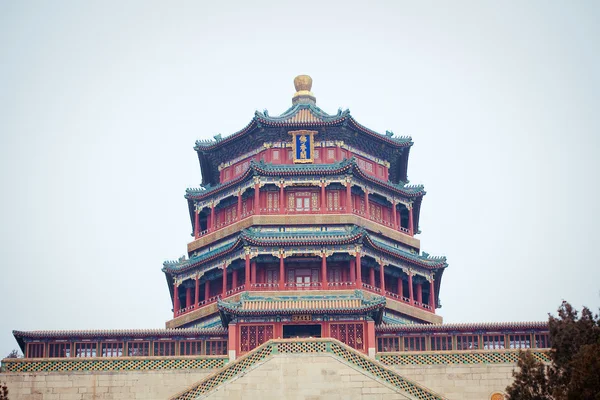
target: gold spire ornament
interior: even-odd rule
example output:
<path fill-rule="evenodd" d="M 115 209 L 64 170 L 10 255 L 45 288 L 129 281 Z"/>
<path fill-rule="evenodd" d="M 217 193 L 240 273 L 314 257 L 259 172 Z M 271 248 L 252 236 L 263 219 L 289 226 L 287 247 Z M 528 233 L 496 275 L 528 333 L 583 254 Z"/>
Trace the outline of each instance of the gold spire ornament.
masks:
<path fill-rule="evenodd" d="M 294 80 L 294 84 L 296 92 L 292 99 L 293 105 L 300 104 L 309 104 L 316 105 L 316 99 L 314 95 L 311 91 L 312 85 L 312 78 L 307 75 L 298 75 Z"/>

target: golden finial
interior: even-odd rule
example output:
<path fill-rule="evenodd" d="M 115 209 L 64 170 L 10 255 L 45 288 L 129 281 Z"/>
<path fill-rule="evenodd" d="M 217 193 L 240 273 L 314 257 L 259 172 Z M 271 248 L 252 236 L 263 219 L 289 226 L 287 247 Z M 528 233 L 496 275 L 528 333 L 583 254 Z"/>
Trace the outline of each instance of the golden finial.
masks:
<path fill-rule="evenodd" d="M 312 85 L 312 78 L 307 75 L 300 75 L 294 78 L 294 84 L 296 92 L 292 100 L 294 105 L 299 103 L 306 104 L 316 104 L 316 99 L 311 91 Z"/>

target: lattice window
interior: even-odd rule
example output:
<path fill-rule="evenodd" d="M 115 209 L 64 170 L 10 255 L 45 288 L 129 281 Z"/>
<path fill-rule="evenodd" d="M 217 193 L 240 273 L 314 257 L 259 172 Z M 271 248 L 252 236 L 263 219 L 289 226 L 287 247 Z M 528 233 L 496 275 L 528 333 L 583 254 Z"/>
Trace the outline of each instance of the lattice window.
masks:
<path fill-rule="evenodd" d="M 226 355 L 227 353 L 227 341 L 225 340 L 209 340 L 205 342 L 205 345 L 206 355 Z"/>
<path fill-rule="evenodd" d="M 259 346 L 269 340 L 273 338 L 273 325 L 244 325 L 240 327 L 240 351 L 243 353 L 247 352 Z"/>
<path fill-rule="evenodd" d="M 341 269 L 337 267 L 332 267 L 334 268 L 328 268 L 327 271 L 328 278 L 328 282 L 342 282 L 342 276 Z"/>
<path fill-rule="evenodd" d="M 102 354 L 100 355 L 103 357 L 119 357 L 123 355 L 123 343 L 121 342 L 102 342 L 101 345 Z"/>
<path fill-rule="evenodd" d="M 334 159 L 335 157 L 335 150 L 333 149 L 328 149 L 327 151 L 327 155 L 329 159 Z"/>
<path fill-rule="evenodd" d="M 319 209 L 318 208 L 318 194 L 315 192 L 313 192 L 311 196 L 312 209 L 315 210 Z"/>
<path fill-rule="evenodd" d="M 471 350 L 478 349 L 479 347 L 479 336 L 475 335 L 457 335 L 457 350 Z"/>
<path fill-rule="evenodd" d="M 381 221 L 382 219 L 382 210 L 381 206 L 374 204 L 370 203 L 370 207 L 369 211 L 370 213 L 370 217 L 376 220 Z"/>
<path fill-rule="evenodd" d="M 514 349 L 532 348 L 531 347 L 531 335 L 527 334 L 513 334 L 509 335 L 509 348 Z"/>
<path fill-rule="evenodd" d="M 273 150 L 272 153 L 272 159 L 274 160 L 278 160 L 280 159 L 279 154 L 279 150 Z"/>
<path fill-rule="evenodd" d="M 154 344 L 154 356 L 174 356 L 175 354 L 175 342 L 173 341 L 155 341 Z"/>
<path fill-rule="evenodd" d="M 279 279 L 279 271 L 276 269 L 267 269 L 265 279 L 266 277 L 266 283 L 277 283 Z"/>
<path fill-rule="evenodd" d="M 52 343 L 52 342 L 48 344 L 48 358 L 70 357 L 70 343 L 64 343 L 66 342 L 58 343 Z"/>
<path fill-rule="evenodd" d="M 27 358 L 42 358 L 45 356 L 44 351 L 45 346 L 44 343 L 28 343 L 27 346 L 26 350 L 26 354 Z"/>
<path fill-rule="evenodd" d="M 335 210 L 339 209 L 340 204 L 339 195 L 339 191 L 330 191 L 328 192 L 327 193 L 327 206 L 329 210 Z"/>
<path fill-rule="evenodd" d="M 404 351 L 424 351 L 426 350 L 426 346 L 425 337 L 423 336 L 413 336 L 409 337 L 404 337 Z"/>
<path fill-rule="evenodd" d="M 500 334 L 496 335 L 484 335 L 483 338 L 483 349 L 504 349 L 505 347 L 505 339 L 504 335 Z"/>
<path fill-rule="evenodd" d="M 75 357 L 81 358 L 92 357 L 97 357 L 97 344 L 94 342 L 76 342 L 75 345 Z"/>
<path fill-rule="evenodd" d="M 268 192 L 267 195 L 267 207 L 268 211 L 271 211 L 278 210 L 279 206 L 279 193 L 277 192 Z"/>
<path fill-rule="evenodd" d="M 201 355 L 202 353 L 202 341 L 200 340 L 188 340 L 184 341 L 180 341 L 180 355 Z"/>
<path fill-rule="evenodd" d="M 148 356 L 149 354 L 149 342 L 147 341 L 139 341 L 134 342 L 128 342 L 127 345 L 127 355 L 132 357 L 139 356 Z"/>
<path fill-rule="evenodd" d="M 552 346 L 551 345 L 548 334 L 535 334 L 535 344 L 536 348 L 549 348 Z"/>
<path fill-rule="evenodd" d="M 349 346 L 359 350 L 364 350 L 364 323 L 334 323 L 330 325 L 330 333 L 331 337 L 341 341 Z"/>
<path fill-rule="evenodd" d="M 378 338 L 378 351 L 381 352 L 399 352 L 400 350 L 400 342 L 398 337 L 382 337 Z"/>
<path fill-rule="evenodd" d="M 315 150 L 314 155 L 314 159 L 316 160 L 320 159 L 320 150 Z"/>
<path fill-rule="evenodd" d="M 432 336 L 431 339 L 431 350 L 438 351 L 448 350 L 452 350 L 453 346 L 452 345 L 452 336 L 448 335 L 448 336 L 443 335 L 445 336 Z"/>
<path fill-rule="evenodd" d="M 288 160 L 292 160 L 293 158 L 293 153 L 290 149 L 290 151 L 288 151 Z"/>
<path fill-rule="evenodd" d="M 229 168 L 227 168 L 226 170 L 225 168 L 224 175 L 224 180 L 226 181 L 230 179 L 230 175 L 231 173 Z"/>

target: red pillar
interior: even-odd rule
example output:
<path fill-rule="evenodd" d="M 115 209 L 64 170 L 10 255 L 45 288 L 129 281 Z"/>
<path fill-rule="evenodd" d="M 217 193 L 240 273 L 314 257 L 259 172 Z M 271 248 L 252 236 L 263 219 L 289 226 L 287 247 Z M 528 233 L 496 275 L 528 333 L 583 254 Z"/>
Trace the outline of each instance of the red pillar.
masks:
<path fill-rule="evenodd" d="M 369 198 L 369 194 L 367 189 L 365 189 L 365 194 L 364 198 L 365 204 L 365 217 L 368 219 L 370 219 L 370 215 Z"/>
<path fill-rule="evenodd" d="M 231 284 L 232 289 L 235 289 L 238 285 L 238 270 L 236 269 L 235 268 L 232 272 L 232 286 Z"/>
<path fill-rule="evenodd" d="M 400 277 L 398 277 L 397 280 L 398 291 L 398 295 L 401 299 L 403 296 L 403 279 Z"/>
<path fill-rule="evenodd" d="M 376 350 L 375 345 L 375 325 L 373 320 L 369 320 L 371 321 L 367 321 L 367 353 L 369 357 L 375 357 Z"/>
<path fill-rule="evenodd" d="M 215 207 L 214 202 L 211 206 L 211 213 L 210 217 L 211 221 L 211 230 L 214 231 L 215 229 Z"/>
<path fill-rule="evenodd" d="M 194 304 L 196 304 L 196 306 L 199 302 L 199 290 L 200 286 L 199 281 L 199 276 L 197 276 L 195 280 L 195 291 Z"/>
<path fill-rule="evenodd" d="M 361 261 L 361 256 L 359 250 L 356 254 L 356 280 L 357 286 L 358 288 L 362 288 L 362 280 Z"/>
<path fill-rule="evenodd" d="M 380 265 L 380 285 L 381 293 L 384 294 L 385 294 L 385 280 L 384 265 L 382 262 Z"/>
<path fill-rule="evenodd" d="M 393 228 L 397 230 L 399 230 L 398 222 L 396 204 L 394 200 L 392 203 L 392 212 Z"/>
<path fill-rule="evenodd" d="M 409 294 L 410 304 L 413 305 L 414 305 L 413 287 L 412 276 L 412 272 L 409 272 L 408 277 Z"/>
<path fill-rule="evenodd" d="M 325 183 L 323 182 L 321 182 L 321 212 L 323 213 L 327 211 L 327 207 L 325 189 Z"/>
<path fill-rule="evenodd" d="M 205 285 L 205 301 L 207 301 L 210 297 L 210 281 L 208 280 L 206 280 Z"/>
<path fill-rule="evenodd" d="M 236 359 L 237 351 L 237 325 L 235 324 L 230 323 L 228 326 L 228 350 L 230 362 L 235 360 Z"/>
<path fill-rule="evenodd" d="M 325 289 L 328 287 L 327 276 L 327 266 L 326 255 L 323 251 L 322 255 L 321 270 L 321 276 L 322 288 Z"/>
<path fill-rule="evenodd" d="M 435 290 L 433 277 L 430 281 L 430 287 L 429 306 L 431 307 L 431 311 L 435 313 L 436 306 L 435 301 Z"/>
<path fill-rule="evenodd" d="M 279 208 L 279 212 L 280 214 L 284 214 L 285 205 L 284 192 L 284 186 L 282 182 L 280 185 L 279 199 L 280 201 Z"/>
<path fill-rule="evenodd" d="M 225 298 L 227 290 L 227 267 L 224 263 L 223 267 L 223 271 L 222 288 L 222 298 Z"/>
<path fill-rule="evenodd" d="M 240 191 L 238 194 L 237 211 L 238 220 L 242 218 L 242 194 Z"/>
<path fill-rule="evenodd" d="M 346 212 L 349 213 L 353 213 L 352 201 L 351 192 L 351 182 L 348 181 L 346 187 Z"/>
<path fill-rule="evenodd" d="M 417 299 L 416 299 L 418 303 L 422 304 L 422 283 L 418 283 L 416 288 L 417 290 Z"/>
<path fill-rule="evenodd" d="M 260 214 L 260 203 L 259 205 L 260 199 L 260 187 L 259 183 L 255 183 L 254 188 L 255 192 L 254 197 L 254 212 L 256 215 Z"/>
<path fill-rule="evenodd" d="M 375 272 L 374 268 L 369 268 L 369 285 L 374 288 L 375 286 Z"/>
<path fill-rule="evenodd" d="M 257 282 L 256 277 L 256 261 L 252 261 L 251 264 L 251 283 L 254 284 Z"/>
<path fill-rule="evenodd" d="M 250 290 L 251 277 L 250 264 L 250 255 L 246 253 L 245 258 L 245 289 L 246 291 Z"/>
<path fill-rule="evenodd" d="M 408 227 L 410 236 L 414 236 L 413 217 L 413 209 L 412 204 L 408 211 L 409 212 L 408 217 L 408 222 L 409 226 Z"/>
<path fill-rule="evenodd" d="M 194 237 L 196 240 L 199 236 L 199 214 L 198 210 L 195 210 L 194 221 Z"/>
<path fill-rule="evenodd" d="M 175 283 L 174 286 L 174 298 L 173 300 L 174 316 L 176 316 L 178 311 L 179 311 L 180 307 L 179 295 L 178 288 L 178 284 Z"/>
<path fill-rule="evenodd" d="M 284 261 L 283 252 L 280 252 L 279 259 L 279 288 L 280 290 L 284 290 L 285 280 Z"/>
<path fill-rule="evenodd" d="M 191 286 L 188 286 L 186 289 L 186 308 L 189 308 L 192 304 L 192 290 Z"/>
<path fill-rule="evenodd" d="M 356 266 L 355 259 L 351 259 L 349 264 L 350 274 L 350 282 L 353 284 L 357 283 L 356 282 L 356 273 L 355 275 L 356 270 Z"/>

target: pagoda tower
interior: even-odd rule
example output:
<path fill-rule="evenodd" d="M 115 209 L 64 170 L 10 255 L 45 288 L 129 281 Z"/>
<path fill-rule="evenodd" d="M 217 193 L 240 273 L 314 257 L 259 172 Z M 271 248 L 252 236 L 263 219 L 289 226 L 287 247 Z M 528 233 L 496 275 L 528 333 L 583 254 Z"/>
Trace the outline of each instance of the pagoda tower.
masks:
<path fill-rule="evenodd" d="M 194 239 L 187 245 L 187 257 L 165 262 L 163 268 L 172 299 L 174 313 L 166 328 L 226 328 L 228 332 L 228 351 L 232 359 L 274 338 L 315 337 L 333 337 L 362 352 L 374 355 L 376 346 L 375 326 L 443 322 L 436 313 L 442 276 L 447 265 L 445 257 L 432 257 L 420 251 L 419 217 L 424 191 L 423 185 L 408 185 L 407 172 L 410 149 L 413 143 L 410 137 L 395 137 L 392 132 L 379 134 L 358 123 L 347 110 L 329 114 L 317 107 L 310 76 L 300 75 L 293 80 L 296 89 L 291 107 L 279 116 L 270 116 L 267 111 L 257 113 L 243 129 L 224 138 L 219 135 L 213 140 L 195 142 L 202 176 L 202 186 L 185 190 Z"/>

